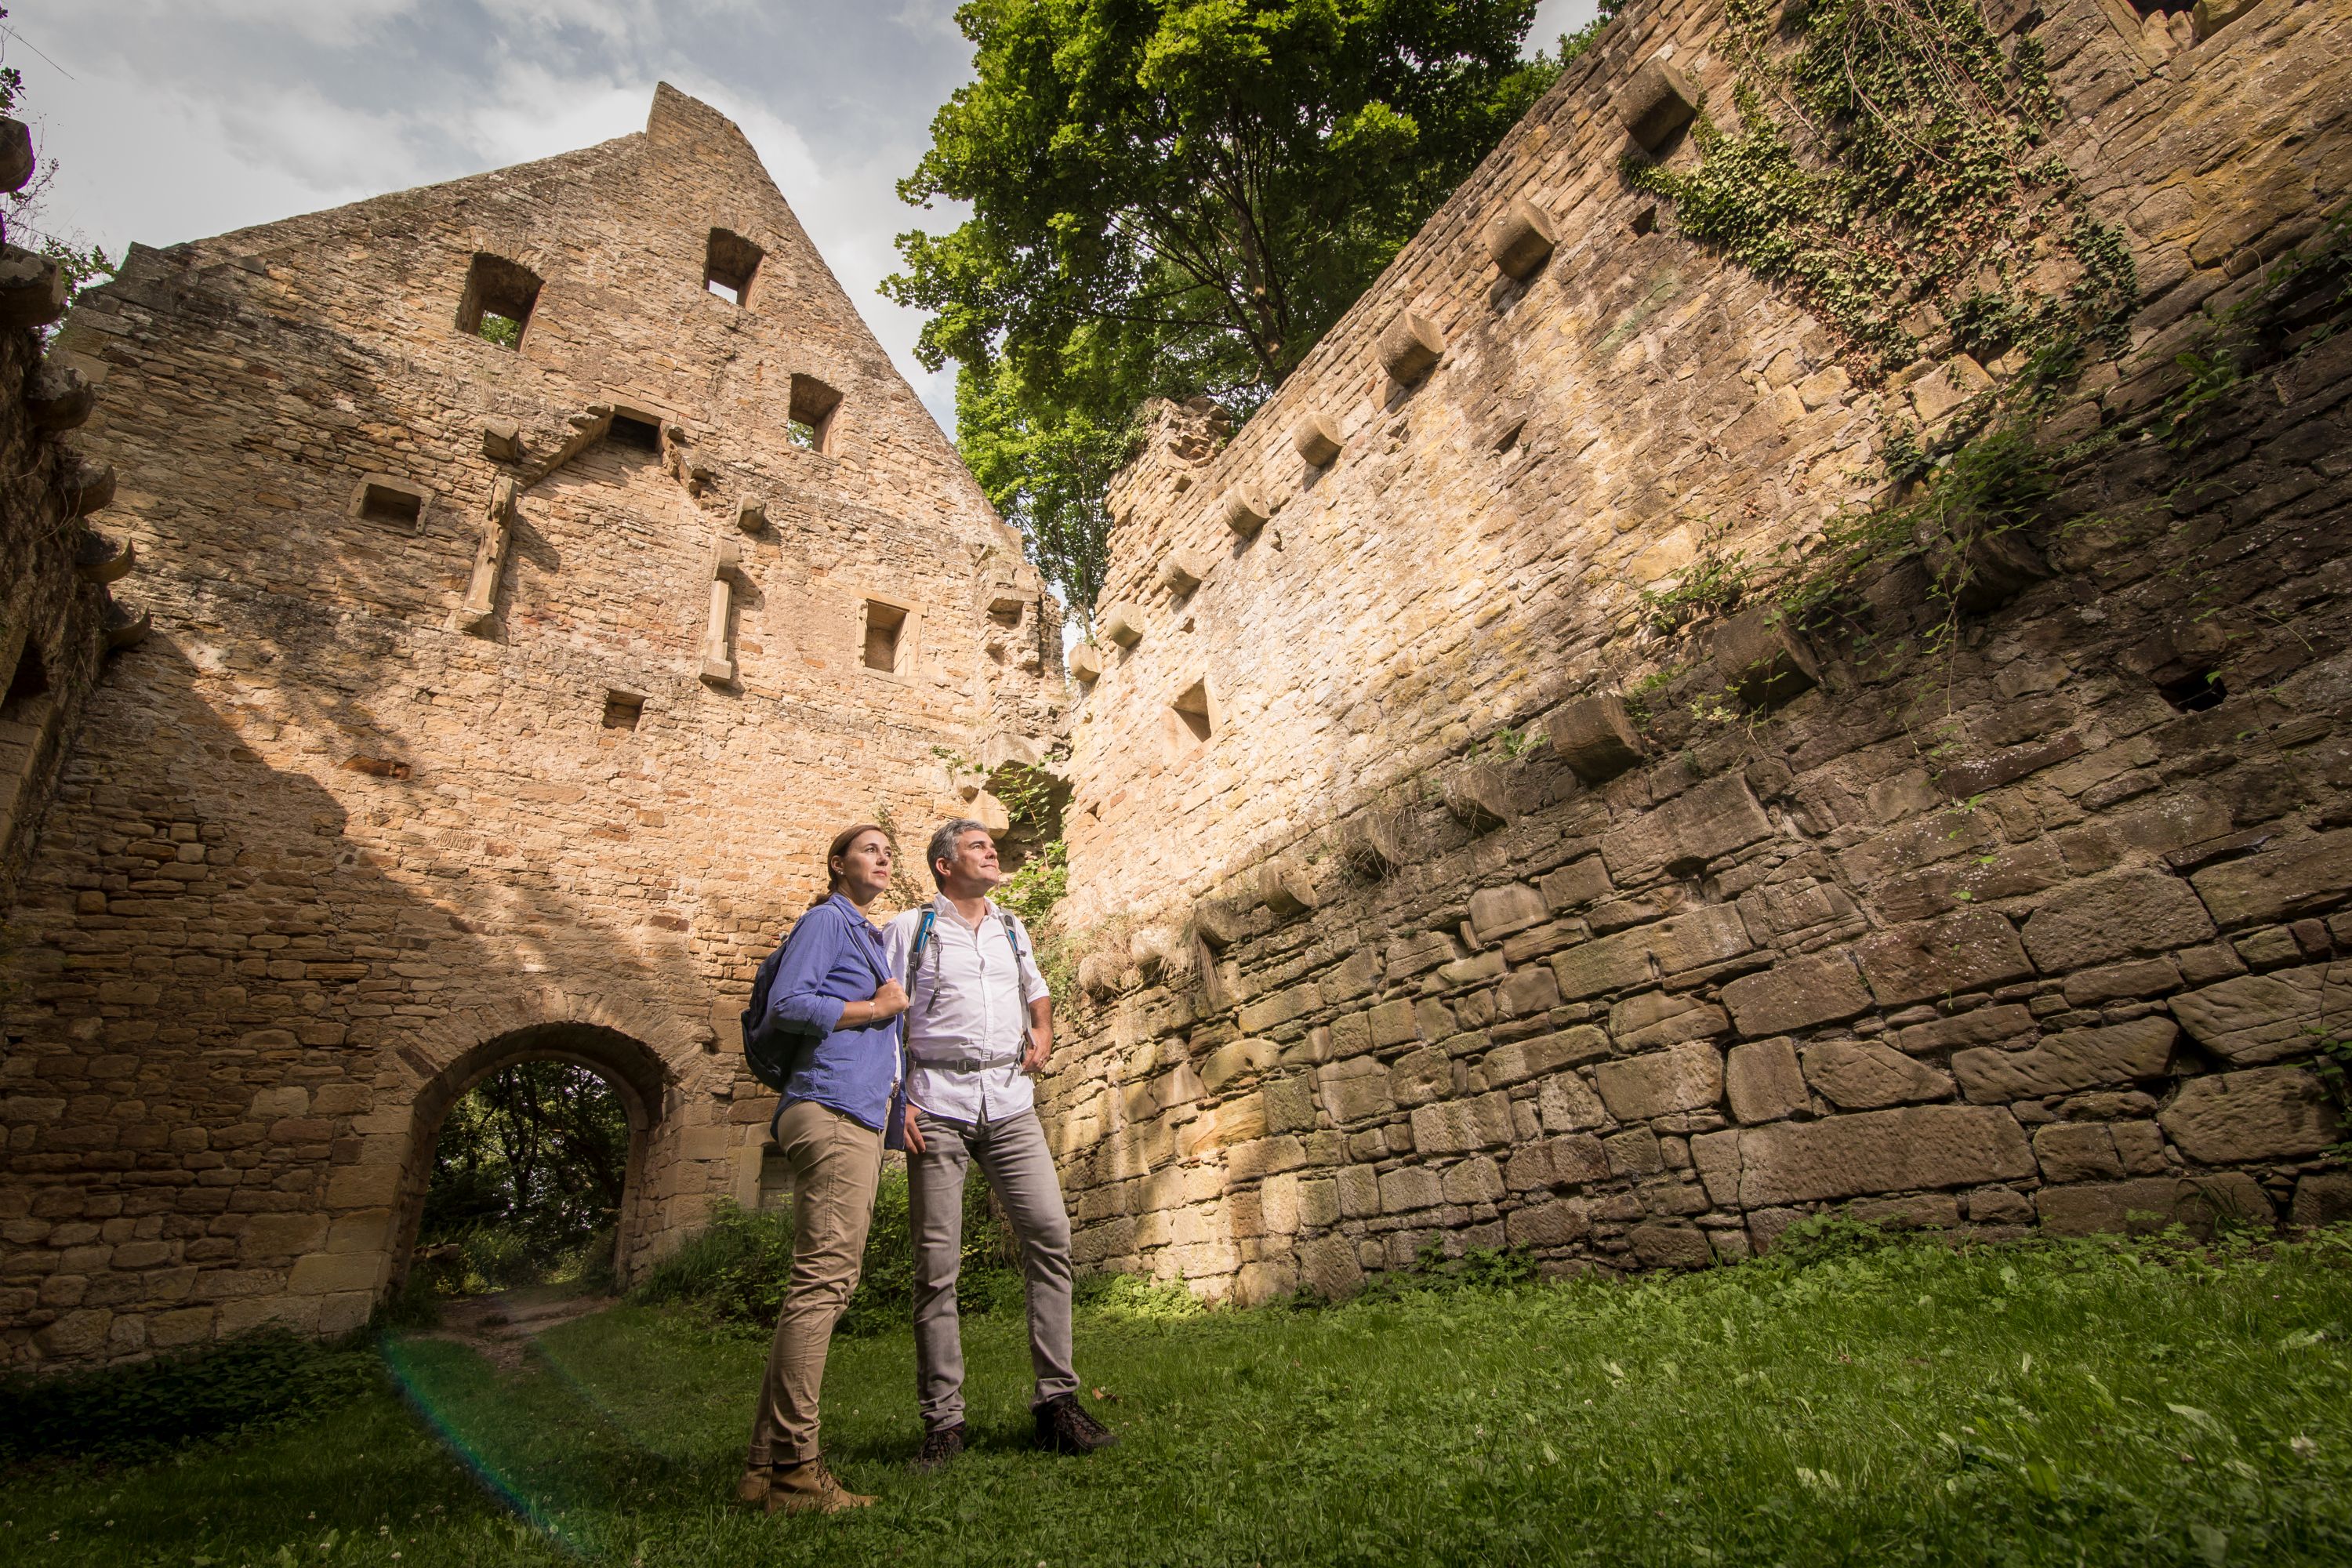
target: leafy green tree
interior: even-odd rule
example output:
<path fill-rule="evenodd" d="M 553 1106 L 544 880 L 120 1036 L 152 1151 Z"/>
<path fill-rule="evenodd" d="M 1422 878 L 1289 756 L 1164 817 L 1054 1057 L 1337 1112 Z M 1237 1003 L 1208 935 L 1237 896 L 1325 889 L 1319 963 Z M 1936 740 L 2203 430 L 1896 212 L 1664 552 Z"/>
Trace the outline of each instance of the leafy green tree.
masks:
<path fill-rule="evenodd" d="M 1264 400 L 1550 81 L 1583 39 L 1564 39 L 1559 57 L 1518 58 L 1536 0 L 969 0 L 957 18 L 976 48 L 976 76 L 934 119 L 933 145 L 898 191 L 908 203 L 971 202 L 973 216 L 950 233 L 900 236 L 904 269 L 883 285 L 889 297 L 932 312 L 917 353 L 933 369 L 956 362 L 966 454 L 992 500 L 1028 531 L 1037 560 L 1083 616 L 1101 579 L 1104 482 L 1128 455 L 1129 421 L 1144 397 L 1207 395 L 1244 416 Z"/>
<path fill-rule="evenodd" d="M 477 1231 L 499 1231 L 519 1237 L 531 1258 L 547 1264 L 580 1248 L 614 1223 L 623 1198 L 630 1139 L 628 1120 L 614 1090 L 593 1072 L 568 1062 L 525 1062 L 495 1073 L 453 1105 L 438 1138 L 419 1239 L 428 1244 L 458 1239 Z"/>

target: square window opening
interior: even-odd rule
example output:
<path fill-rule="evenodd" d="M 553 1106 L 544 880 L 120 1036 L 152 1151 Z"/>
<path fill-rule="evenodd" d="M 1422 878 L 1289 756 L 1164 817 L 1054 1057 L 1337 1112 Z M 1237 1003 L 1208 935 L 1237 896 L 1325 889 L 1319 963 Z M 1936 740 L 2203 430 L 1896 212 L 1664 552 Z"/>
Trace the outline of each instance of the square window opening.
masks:
<path fill-rule="evenodd" d="M 832 452 L 834 418 L 842 401 L 841 392 L 813 377 L 796 374 L 791 379 L 787 435 L 793 444 L 822 454 Z"/>
<path fill-rule="evenodd" d="M 360 512 L 362 520 L 413 531 L 420 525 L 424 497 L 421 492 L 372 481 L 363 486 Z"/>
<path fill-rule="evenodd" d="M 606 730 L 635 731 L 639 726 L 646 700 L 645 695 L 618 689 L 607 689 L 602 724 Z"/>
<path fill-rule="evenodd" d="M 899 607 L 868 600 L 865 606 L 865 629 L 863 661 L 866 668 L 883 673 L 897 673 L 907 612 Z"/>
<path fill-rule="evenodd" d="M 458 330 L 509 350 L 519 348 L 541 287 L 541 279 L 526 267 L 489 253 L 476 253 L 469 268 L 457 319 Z"/>
<path fill-rule="evenodd" d="M 652 422 L 628 415 L 614 414 L 608 431 L 608 439 L 615 446 L 658 456 L 660 449 L 659 430 Z"/>
<path fill-rule="evenodd" d="M 1212 721 L 1205 681 L 1196 681 L 1175 700 L 1172 708 L 1182 731 L 1197 743 L 1205 743 L 1212 736 Z"/>
<path fill-rule="evenodd" d="M 746 302 L 752 281 L 764 257 L 761 247 L 733 232 L 715 227 L 709 234 L 704 286 L 708 291 L 740 306 Z"/>

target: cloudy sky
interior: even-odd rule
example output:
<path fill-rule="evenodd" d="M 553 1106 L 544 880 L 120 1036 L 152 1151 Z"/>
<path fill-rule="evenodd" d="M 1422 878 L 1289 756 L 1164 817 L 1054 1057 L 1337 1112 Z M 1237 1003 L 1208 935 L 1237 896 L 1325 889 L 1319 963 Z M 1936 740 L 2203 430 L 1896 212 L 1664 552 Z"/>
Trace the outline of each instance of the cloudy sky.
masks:
<path fill-rule="evenodd" d="M 891 237 L 909 226 L 950 227 L 960 215 L 943 209 L 920 215 L 897 202 L 894 184 L 921 156 L 934 110 L 970 75 L 970 49 L 947 0 L 8 0 L 4 54 L 26 78 L 25 113 L 59 170 L 46 203 L 47 226 L 119 252 L 131 240 L 163 246 L 579 148 L 642 129 L 655 81 L 666 79 L 735 119 L 888 352 L 944 425 L 951 419 L 951 373 L 927 374 L 910 354 L 921 320 L 874 292 L 897 262 Z M 1530 39 L 1547 41 L 1592 15 L 1592 0 L 1544 0 Z"/>

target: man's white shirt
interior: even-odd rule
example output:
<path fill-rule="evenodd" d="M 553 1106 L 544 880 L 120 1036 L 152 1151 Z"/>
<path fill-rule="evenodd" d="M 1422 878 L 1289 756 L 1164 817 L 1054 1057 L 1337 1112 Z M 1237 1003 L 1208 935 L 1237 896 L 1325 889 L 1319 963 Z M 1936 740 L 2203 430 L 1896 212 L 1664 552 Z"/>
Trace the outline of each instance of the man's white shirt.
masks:
<path fill-rule="evenodd" d="M 911 999 L 907 1019 L 908 1102 L 930 1115 L 965 1122 L 997 1121 L 1033 1106 L 1034 1089 L 1017 1064 L 1028 1042 L 1027 1005 L 1051 994 L 1024 940 L 1018 958 L 1009 938 L 1010 920 L 991 900 L 978 930 L 969 926 L 943 895 L 930 907 L 935 918 L 918 974 L 908 973 L 908 959 L 924 910 L 909 910 L 892 919 L 884 934 L 888 963 Z"/>

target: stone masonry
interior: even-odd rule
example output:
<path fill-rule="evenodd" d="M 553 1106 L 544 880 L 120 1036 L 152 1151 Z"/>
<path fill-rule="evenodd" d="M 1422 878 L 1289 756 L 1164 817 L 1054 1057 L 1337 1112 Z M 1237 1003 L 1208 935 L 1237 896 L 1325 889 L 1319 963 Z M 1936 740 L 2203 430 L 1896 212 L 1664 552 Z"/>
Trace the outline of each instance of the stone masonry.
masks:
<path fill-rule="evenodd" d="M 1939 419 L 1986 372 L 1932 361 L 1866 389 L 1802 310 L 1675 229 L 1619 165 L 1675 75 L 1720 110 L 1732 85 L 1712 0 L 1632 5 L 1456 194 L 1284 387 L 1230 438 L 1199 409 L 1158 408 L 1147 449 L 1112 490 L 1118 526 L 1097 646 L 1079 649 L 1068 837 L 1084 1006 L 1048 1099 L 1086 1264 L 1184 1280 L 1215 1297 L 1342 1290 L 1425 1247 L 1530 1247 L 1551 1269 L 1692 1267 L 1743 1257 L 1820 1209 L 1979 1234 L 2332 1219 L 2352 1209 L 2338 1106 L 2311 1058 L 2352 1006 L 2352 342 L 2341 300 L 2266 303 L 2273 264 L 2319 237 L 2352 187 L 2352 5 L 2268 0 L 2150 20 L 2111 0 L 1995 7 L 1997 30 L 2039 32 L 2066 116 L 2053 145 L 2132 249 L 2140 291 L 2128 353 L 2084 374 L 2049 441 L 2118 427 L 2186 382 L 2180 359 L 2230 319 L 2253 323 L 2270 357 L 2212 401 L 2193 441 L 2133 440 L 2069 463 L 2009 573 L 1987 572 L 1945 653 L 1887 658 L 1930 621 L 1920 563 L 1892 563 L 1859 590 L 1876 639 L 1800 631 L 1750 607 L 1656 631 L 1640 595 L 1675 584 L 1712 534 L 1758 561 L 1878 493 L 1890 421 Z M 1522 201 L 1549 219 L 1552 252 L 1496 249 L 1484 236 Z"/>
<path fill-rule="evenodd" d="M 0 1344 L 10 1365 L 137 1357 L 275 1322 L 330 1333 L 359 1323 L 404 1271 L 441 1115 L 483 1073 L 532 1057 L 583 1061 L 614 1082 L 636 1128 L 618 1261 L 633 1274 L 728 1195 L 757 1201 L 770 1102 L 742 1073 L 733 1022 L 756 963 L 821 884 L 821 848 L 841 825 L 887 813 L 915 829 L 962 804 L 940 756 L 1032 759 L 1061 723 L 1060 617 L 1008 531 L 869 334 L 732 123 L 664 86 L 644 132 L 559 158 L 159 251 L 135 247 L 121 278 L 73 311 L 50 357 L 98 387 L 79 451 L 120 473 L 110 521 L 135 544 L 155 633 L 96 677 L 96 588 L 9 589 L 9 626 L 26 597 L 53 670 L 96 685 L 49 743 L 67 753 L 9 917 L 0 1210 Z M 9 386 L 28 370 L 23 337 L 0 369 Z"/>

